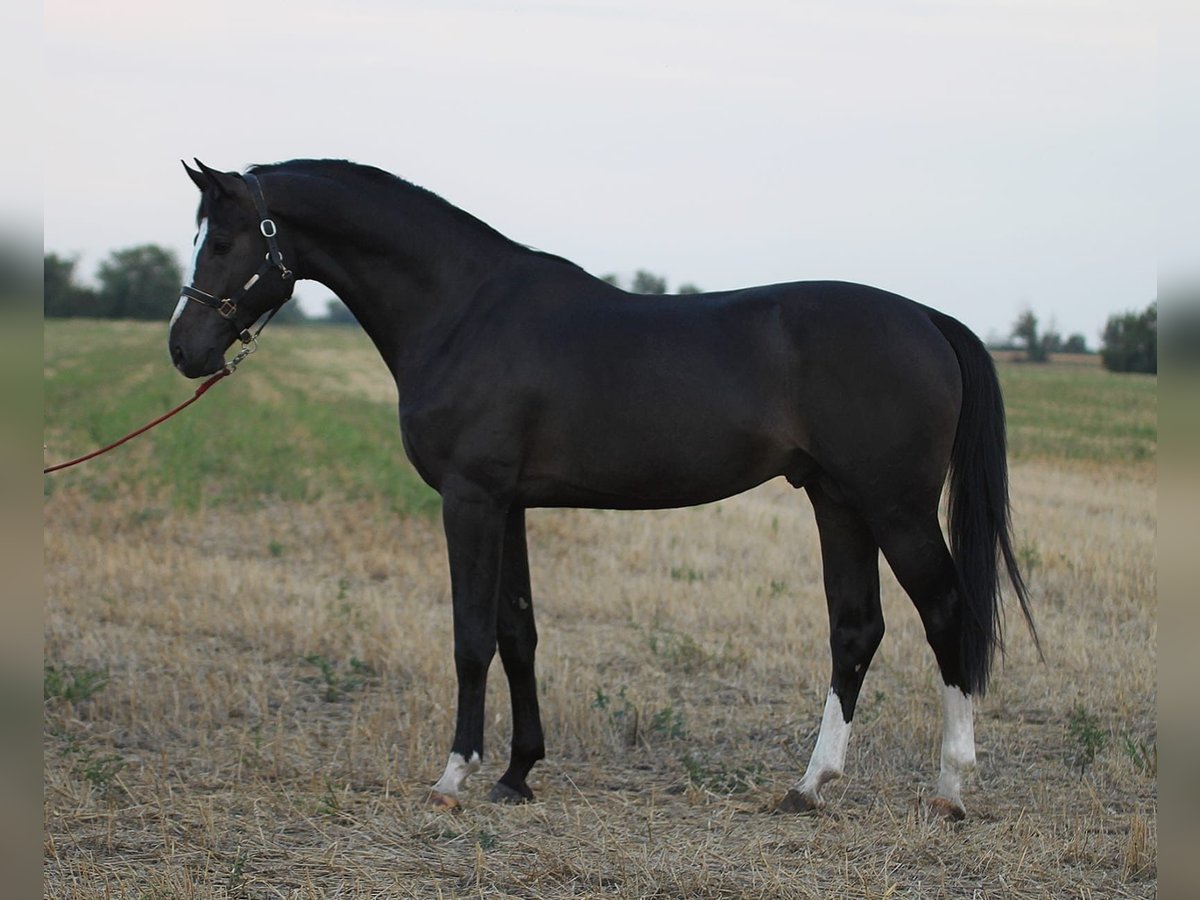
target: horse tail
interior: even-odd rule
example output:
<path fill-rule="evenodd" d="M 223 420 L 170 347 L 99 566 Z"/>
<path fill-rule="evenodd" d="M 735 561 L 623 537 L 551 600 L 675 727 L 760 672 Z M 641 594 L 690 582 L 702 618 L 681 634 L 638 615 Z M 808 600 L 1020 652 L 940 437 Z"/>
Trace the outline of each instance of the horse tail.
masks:
<path fill-rule="evenodd" d="M 961 639 L 961 655 L 968 691 L 981 695 L 985 692 L 995 649 L 1003 650 L 999 560 L 1003 563 L 1040 656 L 1041 648 L 1031 612 L 1027 588 L 1021 573 L 1012 546 L 1006 451 L 1006 416 L 998 378 L 992 358 L 980 340 L 960 322 L 935 310 L 929 310 L 930 318 L 956 352 L 962 376 L 962 403 L 951 456 L 949 480 L 949 515 L 950 549 L 958 573 L 960 593 L 964 599 Z"/>

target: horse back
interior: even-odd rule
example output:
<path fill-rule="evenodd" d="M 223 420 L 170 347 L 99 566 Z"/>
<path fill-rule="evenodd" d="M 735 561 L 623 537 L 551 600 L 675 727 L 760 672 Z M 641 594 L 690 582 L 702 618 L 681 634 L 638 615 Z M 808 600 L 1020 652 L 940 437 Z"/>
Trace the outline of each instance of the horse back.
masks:
<path fill-rule="evenodd" d="M 435 457 L 443 468 L 470 469 L 473 477 L 505 484 L 524 504 L 623 507 L 683 506 L 720 499 L 783 473 L 798 484 L 819 467 L 828 471 L 853 470 L 866 447 L 887 448 L 937 436 L 957 413 L 956 363 L 952 351 L 917 303 L 873 288 L 836 282 L 799 282 L 702 295 L 635 295 L 570 274 L 509 285 L 484 301 L 439 358 L 434 387 L 424 403 L 409 403 L 405 437 L 422 457 Z"/>

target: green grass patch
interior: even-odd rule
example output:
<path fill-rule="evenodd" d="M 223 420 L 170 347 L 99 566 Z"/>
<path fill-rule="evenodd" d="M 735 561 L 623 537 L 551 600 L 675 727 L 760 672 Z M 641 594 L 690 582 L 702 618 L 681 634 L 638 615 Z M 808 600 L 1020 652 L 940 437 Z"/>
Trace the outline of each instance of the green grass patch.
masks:
<path fill-rule="evenodd" d="M 1157 451 L 1157 379 L 1153 376 L 1110 373 L 1098 366 L 1002 363 L 997 364 L 1007 411 L 1010 458 L 1110 464 L 1136 464 L 1154 461 Z"/>
<path fill-rule="evenodd" d="M 67 664 L 60 665 L 50 662 L 44 662 L 44 702 L 61 701 L 72 703 L 88 700 L 108 684 L 111 678 L 107 669 L 95 669 Z"/>
<path fill-rule="evenodd" d="M 376 388 L 389 377 L 369 340 L 359 329 L 275 326 L 264 333 L 260 352 L 182 413 L 113 452 L 74 469 L 46 476 L 45 491 L 79 487 L 98 501 L 111 499 L 137 486 L 161 495 L 170 506 L 187 509 L 255 503 L 270 499 L 312 501 L 326 495 L 376 499 L 403 513 L 435 511 L 438 497 L 422 483 L 403 455 L 395 400 Z M 69 320 L 44 323 L 44 434 L 47 463 L 57 463 L 117 439 L 192 396 L 197 384 L 180 378 L 166 358 L 166 324 Z M 346 384 L 345 371 L 366 372 L 376 389 L 357 392 Z"/>

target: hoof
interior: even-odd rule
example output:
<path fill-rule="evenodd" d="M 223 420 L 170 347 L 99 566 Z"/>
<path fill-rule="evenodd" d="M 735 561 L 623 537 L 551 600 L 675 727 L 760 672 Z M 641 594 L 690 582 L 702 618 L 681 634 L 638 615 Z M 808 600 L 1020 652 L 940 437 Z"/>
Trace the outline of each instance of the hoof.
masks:
<path fill-rule="evenodd" d="M 780 814 L 811 815 L 819 811 L 822 805 L 819 801 L 815 801 L 802 792 L 792 788 L 777 804 L 774 811 Z"/>
<path fill-rule="evenodd" d="M 427 800 L 427 804 L 435 809 L 454 813 L 461 812 L 461 806 L 457 798 L 437 791 L 431 791 Z"/>
<path fill-rule="evenodd" d="M 933 815 L 949 821 L 963 821 L 966 817 L 965 809 L 959 804 L 945 798 L 935 797 L 928 801 L 929 812 Z"/>
<path fill-rule="evenodd" d="M 488 796 L 491 802 L 509 805 L 517 805 L 531 802 L 535 799 L 532 792 L 527 786 L 522 785 L 523 790 L 516 789 L 501 782 L 496 782 Z"/>

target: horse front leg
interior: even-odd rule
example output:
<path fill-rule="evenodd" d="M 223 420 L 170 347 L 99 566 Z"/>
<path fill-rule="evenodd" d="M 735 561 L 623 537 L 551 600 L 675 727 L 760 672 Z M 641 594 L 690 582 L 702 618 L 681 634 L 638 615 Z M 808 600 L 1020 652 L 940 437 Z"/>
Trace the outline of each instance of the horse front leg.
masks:
<path fill-rule="evenodd" d="M 445 771 L 432 789 L 430 801 L 433 805 L 451 809 L 459 806 L 459 796 L 466 779 L 480 768 L 483 754 L 484 711 L 487 673 L 497 647 L 497 609 L 507 508 L 486 497 L 470 493 L 443 493 L 443 521 L 446 536 L 451 578 L 454 628 L 454 656 L 458 687 L 458 702 L 455 734 Z"/>
<path fill-rule="evenodd" d="M 490 798 L 493 802 L 520 803 L 534 800 L 534 795 L 525 780 L 534 764 L 545 756 L 544 736 L 539 711 L 534 657 L 538 639 L 535 624 L 527 551 L 524 508 L 514 507 L 509 511 L 506 524 L 497 615 L 497 633 L 500 654 L 508 681 L 512 706 L 513 728 L 510 765 L 491 791 Z"/>

